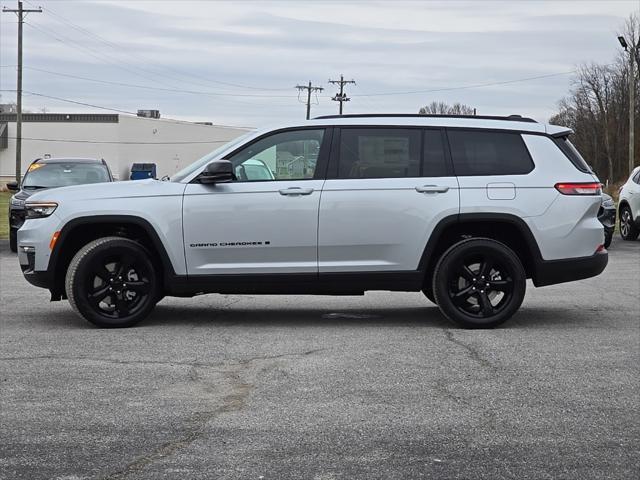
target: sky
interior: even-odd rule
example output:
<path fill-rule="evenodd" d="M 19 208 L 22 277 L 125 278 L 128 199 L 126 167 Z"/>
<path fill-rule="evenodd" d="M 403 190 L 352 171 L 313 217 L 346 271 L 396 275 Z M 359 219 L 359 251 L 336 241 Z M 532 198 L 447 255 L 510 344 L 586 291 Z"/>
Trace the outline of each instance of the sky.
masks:
<path fill-rule="evenodd" d="M 555 111 L 557 102 L 569 92 L 574 68 L 583 62 L 612 63 L 621 48 L 616 38 L 629 14 L 640 12 L 640 0 L 564 1 L 560 0 L 448 1 L 265 1 L 159 1 L 25 0 L 25 8 L 42 7 L 43 13 L 29 13 L 24 24 L 24 108 L 32 111 L 65 112 L 109 112 L 96 107 L 132 112 L 138 109 L 159 109 L 163 117 L 249 127 L 305 118 L 304 93 L 299 97 L 296 85 L 309 83 L 326 89 L 312 97 L 312 116 L 338 113 L 338 103 L 331 100 L 338 88 L 327 81 L 343 76 L 357 84 L 345 87 L 350 100 L 345 106 L 345 113 L 416 113 L 420 107 L 433 101 L 460 102 L 477 109 L 478 114 L 493 115 L 523 114 L 545 122 Z M 0 23 L 0 103 L 15 102 L 17 50 L 17 26 L 15 14 L 2 13 Z M 0 0 L 2 7 L 16 8 L 17 1 Z"/>

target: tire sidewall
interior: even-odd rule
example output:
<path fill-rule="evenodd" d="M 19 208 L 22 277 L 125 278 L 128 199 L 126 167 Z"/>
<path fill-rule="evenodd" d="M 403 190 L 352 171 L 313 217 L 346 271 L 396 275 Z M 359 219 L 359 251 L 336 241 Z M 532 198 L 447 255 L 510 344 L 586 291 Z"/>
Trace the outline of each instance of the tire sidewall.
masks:
<path fill-rule="evenodd" d="M 159 297 L 159 288 L 157 272 L 151 260 L 148 251 L 134 240 L 114 238 L 97 240 L 80 251 L 75 255 L 80 257 L 70 279 L 70 287 L 72 291 L 74 306 L 84 318 L 95 325 L 106 328 L 118 328 L 132 326 L 146 317 L 154 307 Z M 143 301 L 143 305 L 133 314 L 123 318 L 112 318 L 102 315 L 92 307 L 87 297 L 87 289 L 89 278 L 93 273 L 92 268 L 93 263 L 116 249 L 132 253 L 148 272 L 150 287 L 150 292 Z M 72 261 L 71 266 L 76 262 Z M 88 247 L 88 251 L 84 250 Z"/>
<path fill-rule="evenodd" d="M 638 228 L 634 225 L 633 216 L 630 207 L 626 206 L 622 207 L 620 214 L 620 234 L 622 239 L 626 241 L 631 241 L 635 240 L 638 236 L 640 232 Z M 622 223 L 623 219 L 626 215 L 627 213 L 629 217 L 628 232 L 626 236 L 623 234 Z"/>
<path fill-rule="evenodd" d="M 445 316 L 455 323 L 465 328 L 491 328 L 503 323 L 514 315 L 521 305 L 526 291 L 526 273 L 518 256 L 508 247 L 500 242 L 485 238 L 474 238 L 461 241 L 448 249 L 441 257 L 437 265 L 433 279 L 433 290 L 438 305 Z M 486 320 L 468 315 L 457 308 L 449 296 L 448 288 L 454 268 L 462 258 L 472 253 L 483 253 L 488 253 L 500 260 L 504 267 L 509 270 L 513 280 L 513 291 L 511 297 L 499 313 Z"/>

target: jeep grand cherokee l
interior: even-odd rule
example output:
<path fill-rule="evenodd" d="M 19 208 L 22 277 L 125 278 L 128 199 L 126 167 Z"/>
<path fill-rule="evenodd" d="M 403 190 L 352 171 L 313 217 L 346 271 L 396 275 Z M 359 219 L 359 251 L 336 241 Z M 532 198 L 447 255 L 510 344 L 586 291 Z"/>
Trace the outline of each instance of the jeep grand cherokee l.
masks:
<path fill-rule="evenodd" d="M 90 322 L 103 327 L 130 326 L 146 317 L 164 295 L 191 296 L 201 293 L 358 295 L 370 290 L 421 291 L 451 320 L 466 328 L 495 327 L 510 318 L 522 304 L 528 277 L 536 287 L 591 277 L 602 272 L 608 261 L 602 226 L 596 216 L 601 203 L 601 184 L 567 138 L 571 130 L 521 117 L 459 117 L 416 115 L 347 115 L 326 117 L 252 132 L 218 149 L 164 182 L 152 180 L 64 188 L 34 194 L 27 203 L 27 220 L 19 232 L 19 260 L 27 281 L 50 290 L 53 300 L 68 299 L 73 309 Z M 250 176 L 245 166 L 265 165 L 271 174 Z"/>

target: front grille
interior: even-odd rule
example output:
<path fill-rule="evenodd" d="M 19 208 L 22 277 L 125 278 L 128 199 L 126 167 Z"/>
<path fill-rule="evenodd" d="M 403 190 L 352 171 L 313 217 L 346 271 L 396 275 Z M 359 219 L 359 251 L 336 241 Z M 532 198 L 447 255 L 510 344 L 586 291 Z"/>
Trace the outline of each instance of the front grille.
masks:
<path fill-rule="evenodd" d="M 20 228 L 24 222 L 25 220 L 26 215 L 26 211 L 24 210 L 11 210 L 10 213 L 10 225 L 15 228 Z"/>

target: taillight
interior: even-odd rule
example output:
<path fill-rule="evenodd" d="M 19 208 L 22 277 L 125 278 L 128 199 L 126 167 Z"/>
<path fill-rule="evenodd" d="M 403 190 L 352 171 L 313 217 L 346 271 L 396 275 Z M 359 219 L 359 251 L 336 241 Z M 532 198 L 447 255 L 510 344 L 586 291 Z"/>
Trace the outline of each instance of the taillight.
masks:
<path fill-rule="evenodd" d="M 559 183 L 555 184 L 555 188 L 562 194 L 567 195 L 601 195 L 602 192 L 600 183 L 592 182 L 590 183 Z"/>

